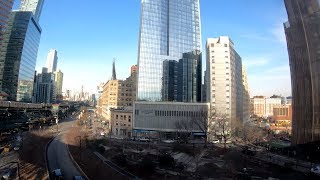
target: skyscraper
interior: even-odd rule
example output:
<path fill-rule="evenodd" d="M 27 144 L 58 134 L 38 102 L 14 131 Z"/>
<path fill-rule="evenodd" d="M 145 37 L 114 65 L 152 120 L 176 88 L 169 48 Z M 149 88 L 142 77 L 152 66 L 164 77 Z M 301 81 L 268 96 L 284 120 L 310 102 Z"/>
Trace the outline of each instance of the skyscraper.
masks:
<path fill-rule="evenodd" d="M 247 74 L 246 70 L 244 66 L 242 66 L 242 74 L 243 90 L 243 121 L 244 123 L 250 120 L 249 117 L 250 119 L 250 96 L 248 82 L 247 78 Z"/>
<path fill-rule="evenodd" d="M 10 13 L 11 12 L 14 1 L 12 0 L 1 0 L 0 3 L 0 43 L 1 45 L 2 36 L 7 26 L 7 24 L 9 19 Z"/>
<path fill-rule="evenodd" d="M 112 72 L 112 76 L 111 80 L 117 80 L 116 73 L 115 62 L 115 58 L 113 61 Z"/>
<path fill-rule="evenodd" d="M 229 37 L 225 36 L 221 36 L 218 38 L 208 38 L 206 51 L 207 53 L 207 71 L 206 69 L 207 77 L 207 101 L 211 104 L 211 108 L 215 110 L 217 114 L 226 115 L 232 121 L 238 120 L 242 122 L 243 116 L 243 91 L 242 68 L 242 62 L 241 58 L 235 50 L 234 45 L 232 41 Z"/>
<path fill-rule="evenodd" d="M 307 142 L 320 140 L 320 70 L 320 61 L 319 57 L 320 47 L 320 4 L 319 0 L 284 0 L 288 16 L 288 22 L 284 23 L 284 27 L 286 35 L 288 50 L 290 65 L 293 103 L 292 106 L 292 144 L 302 144 Z"/>
<path fill-rule="evenodd" d="M 197 50 L 201 52 L 201 33 L 200 10 L 199 0 L 152 0 L 142 0 L 141 3 L 140 30 L 139 41 L 138 64 L 137 100 L 156 101 L 162 101 L 163 81 L 163 61 L 178 61 L 183 58 L 183 54 L 192 52 Z"/>
<path fill-rule="evenodd" d="M 172 60 L 167 60 L 163 61 L 163 68 L 162 89 L 162 101 L 166 101 L 189 102 L 201 102 L 201 67 L 202 57 L 200 51 L 195 51 L 183 54 L 183 58 L 178 61 Z"/>
<path fill-rule="evenodd" d="M 47 57 L 46 68 L 48 68 L 48 72 L 52 72 L 52 73 L 56 71 L 57 67 L 57 63 L 58 59 L 57 52 L 55 49 L 50 49 L 50 50 Z"/>
<path fill-rule="evenodd" d="M 56 95 L 62 95 L 63 78 L 63 72 L 60 70 L 59 70 L 55 72 L 55 89 Z"/>
<path fill-rule="evenodd" d="M 34 19 L 38 24 L 40 17 L 41 13 L 44 2 L 44 0 L 21 0 L 20 12 L 21 11 L 31 11 L 33 14 Z"/>
<path fill-rule="evenodd" d="M 0 90 L 4 91 L 9 95 L 8 100 L 13 101 L 20 101 L 31 102 L 32 98 L 34 78 L 34 74 L 37 56 L 41 33 L 41 29 L 38 23 L 34 18 L 33 14 L 40 16 L 41 8 L 38 8 L 32 12 L 30 11 L 15 11 L 11 13 L 9 22 L 8 27 L 3 36 L 2 43 L 0 47 Z M 25 4 L 24 7 L 31 10 L 32 8 Z"/>
<path fill-rule="evenodd" d="M 55 96 L 54 78 L 54 74 L 49 72 L 47 68 L 43 68 L 42 71 L 42 73 L 37 75 L 36 79 L 35 92 L 35 101 L 38 103 L 50 103 L 54 102 L 55 99 L 54 94 Z"/>

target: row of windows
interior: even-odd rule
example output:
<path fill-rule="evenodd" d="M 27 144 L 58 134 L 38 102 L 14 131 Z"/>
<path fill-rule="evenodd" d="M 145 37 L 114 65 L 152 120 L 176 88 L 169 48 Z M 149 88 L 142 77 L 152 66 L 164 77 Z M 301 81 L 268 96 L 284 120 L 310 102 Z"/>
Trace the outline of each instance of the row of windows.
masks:
<path fill-rule="evenodd" d="M 207 112 L 191 111 L 155 111 L 155 116 L 168 116 L 185 117 L 205 117 L 207 116 Z"/>

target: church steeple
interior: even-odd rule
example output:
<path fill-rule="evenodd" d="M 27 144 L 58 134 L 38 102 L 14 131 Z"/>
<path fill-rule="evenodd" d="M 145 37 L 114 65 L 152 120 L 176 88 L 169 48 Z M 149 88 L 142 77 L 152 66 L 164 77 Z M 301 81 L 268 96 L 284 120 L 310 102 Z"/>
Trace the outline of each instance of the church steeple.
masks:
<path fill-rule="evenodd" d="M 112 72 L 112 76 L 111 80 L 117 80 L 116 75 L 115 62 L 116 59 L 114 57 L 113 62 Z"/>

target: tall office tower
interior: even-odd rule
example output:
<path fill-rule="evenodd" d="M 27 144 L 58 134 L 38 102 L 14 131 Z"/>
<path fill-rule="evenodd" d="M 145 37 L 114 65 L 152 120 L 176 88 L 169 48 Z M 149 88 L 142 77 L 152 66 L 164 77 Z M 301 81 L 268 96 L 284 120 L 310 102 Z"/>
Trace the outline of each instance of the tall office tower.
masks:
<path fill-rule="evenodd" d="M 166 101 L 189 102 L 201 102 L 201 58 L 201 51 L 194 51 L 192 52 L 183 54 L 183 58 L 178 61 L 172 60 L 167 60 L 163 61 L 163 68 L 162 89 L 162 101 Z"/>
<path fill-rule="evenodd" d="M 236 120 L 242 121 L 243 117 L 243 99 L 242 101 L 243 93 L 242 68 L 241 58 L 235 50 L 234 45 L 230 38 L 226 36 L 221 36 L 218 38 L 209 38 L 207 41 L 207 71 L 206 69 L 207 77 L 207 101 L 211 104 L 211 108 L 215 110 L 219 114 L 226 115 L 232 122 Z"/>
<path fill-rule="evenodd" d="M 33 88 L 34 74 L 37 56 L 41 33 L 41 29 L 38 23 L 33 20 L 32 12 L 13 11 L 11 15 L 8 25 L 8 27 L 3 36 L 3 40 L 0 49 L 0 89 L 8 94 L 9 94 L 8 100 L 13 101 L 22 101 L 31 102 Z"/>
<path fill-rule="evenodd" d="M 291 73 L 292 95 L 293 99 L 292 110 L 292 144 L 301 144 L 320 140 L 320 70 L 320 61 L 319 57 L 320 47 L 320 12 L 320 4 L 319 0 L 285 0 L 285 4 L 288 16 L 288 22 L 284 23 L 284 27 L 286 35 Z"/>
<path fill-rule="evenodd" d="M 56 95 L 62 95 L 63 78 L 63 72 L 60 70 L 59 70 L 54 73 L 55 75 L 55 87 Z"/>
<path fill-rule="evenodd" d="M 250 95 L 248 83 L 247 74 L 246 70 L 244 66 L 242 66 L 242 75 L 243 91 L 243 123 L 244 123 L 250 120 L 249 117 L 250 119 Z"/>
<path fill-rule="evenodd" d="M 163 89 L 162 85 L 163 71 L 163 63 L 165 60 L 169 61 L 171 60 L 178 61 L 183 58 L 183 54 L 192 52 L 196 50 L 201 51 L 201 33 L 200 10 L 199 0 L 151 0 L 142 0 L 141 3 L 140 29 L 138 59 L 138 73 L 137 96 L 137 100 L 154 101 L 162 101 L 162 93 Z"/>
<path fill-rule="evenodd" d="M 41 13 L 44 2 L 44 0 L 21 0 L 20 11 L 31 11 L 33 14 L 34 19 L 38 24 L 40 17 Z"/>
<path fill-rule="evenodd" d="M 54 93 L 55 95 L 54 88 L 55 90 L 54 83 L 54 74 L 49 72 L 47 68 L 43 68 L 42 71 L 42 73 L 37 75 L 36 79 L 35 92 L 35 99 L 36 103 L 51 103 L 55 101 Z"/>
<path fill-rule="evenodd" d="M 9 20 L 10 15 L 14 1 L 15 0 L 1 0 L 0 3 L 0 43 L 1 45 L 2 36 L 7 26 L 7 24 Z"/>
<path fill-rule="evenodd" d="M 112 72 L 112 76 L 111 80 L 117 80 L 116 73 L 115 62 L 115 58 L 113 61 Z"/>
<path fill-rule="evenodd" d="M 58 59 L 57 52 L 55 49 L 50 49 L 50 50 L 47 57 L 46 68 L 48 68 L 48 72 L 51 72 L 52 73 L 56 71 L 57 69 L 57 63 Z"/>

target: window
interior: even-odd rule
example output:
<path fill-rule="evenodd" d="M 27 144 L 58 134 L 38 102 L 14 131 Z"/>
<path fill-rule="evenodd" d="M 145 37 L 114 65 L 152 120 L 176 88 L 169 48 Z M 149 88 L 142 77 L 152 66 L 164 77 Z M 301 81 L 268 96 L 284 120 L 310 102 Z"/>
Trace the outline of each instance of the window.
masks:
<path fill-rule="evenodd" d="M 224 44 L 224 47 L 228 47 L 228 45 L 226 44 Z"/>
<path fill-rule="evenodd" d="M 116 119 L 118 119 L 118 115 L 116 115 Z"/>

